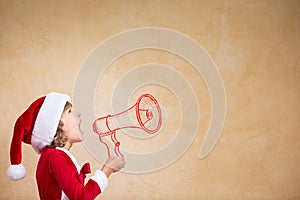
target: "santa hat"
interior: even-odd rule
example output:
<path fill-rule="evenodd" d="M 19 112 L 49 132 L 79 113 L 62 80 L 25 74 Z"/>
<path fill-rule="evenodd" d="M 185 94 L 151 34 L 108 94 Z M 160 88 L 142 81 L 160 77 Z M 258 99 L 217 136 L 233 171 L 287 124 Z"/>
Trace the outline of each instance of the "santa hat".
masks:
<path fill-rule="evenodd" d="M 34 101 L 29 107 L 17 120 L 15 124 L 14 129 L 13 137 L 11 142 L 10 151 L 10 156 L 11 164 L 7 171 L 7 175 L 9 179 L 14 180 L 19 180 L 25 177 L 26 171 L 24 165 L 21 163 L 22 159 L 22 141 L 27 144 L 31 144 L 35 151 L 40 154 L 42 150 L 46 145 L 50 145 L 53 140 L 62 114 L 65 106 L 66 102 L 70 102 L 70 97 L 67 95 L 53 92 Z"/>

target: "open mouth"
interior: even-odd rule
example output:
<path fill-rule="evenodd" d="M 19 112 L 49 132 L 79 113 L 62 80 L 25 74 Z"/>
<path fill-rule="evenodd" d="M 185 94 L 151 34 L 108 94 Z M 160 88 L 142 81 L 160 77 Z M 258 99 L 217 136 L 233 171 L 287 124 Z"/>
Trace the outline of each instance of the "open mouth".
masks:
<path fill-rule="evenodd" d="M 78 127 L 82 135 L 84 134 L 84 133 L 81 128 L 81 122 L 83 121 L 79 120 L 79 122 Z"/>

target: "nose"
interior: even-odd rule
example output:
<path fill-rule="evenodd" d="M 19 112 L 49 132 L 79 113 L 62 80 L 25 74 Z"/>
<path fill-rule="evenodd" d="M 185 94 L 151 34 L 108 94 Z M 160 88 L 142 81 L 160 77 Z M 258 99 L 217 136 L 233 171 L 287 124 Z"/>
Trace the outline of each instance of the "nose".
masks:
<path fill-rule="evenodd" d="M 77 117 L 81 117 L 81 113 L 77 111 L 75 111 L 75 113 Z"/>

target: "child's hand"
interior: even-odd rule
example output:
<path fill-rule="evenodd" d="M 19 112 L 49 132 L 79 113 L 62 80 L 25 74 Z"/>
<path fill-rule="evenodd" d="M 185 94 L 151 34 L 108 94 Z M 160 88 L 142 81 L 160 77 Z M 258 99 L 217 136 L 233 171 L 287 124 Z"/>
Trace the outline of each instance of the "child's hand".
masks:
<path fill-rule="evenodd" d="M 107 177 L 112 173 L 116 172 L 123 168 L 125 165 L 125 161 L 123 157 L 109 157 L 103 167 L 102 170 L 107 176 Z"/>
<path fill-rule="evenodd" d="M 108 158 L 105 164 L 105 165 L 113 170 L 113 172 L 116 172 L 123 168 L 125 164 L 125 161 L 123 157 L 111 157 L 109 158 Z"/>

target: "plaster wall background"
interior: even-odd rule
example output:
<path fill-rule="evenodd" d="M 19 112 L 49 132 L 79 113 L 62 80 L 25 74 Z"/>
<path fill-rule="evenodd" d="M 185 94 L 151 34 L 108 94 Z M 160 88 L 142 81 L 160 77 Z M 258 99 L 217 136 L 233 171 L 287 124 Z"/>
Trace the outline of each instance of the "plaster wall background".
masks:
<path fill-rule="evenodd" d="M 198 159 L 199 148 L 209 125 L 211 110 L 208 91 L 202 78 L 194 75 L 194 69 L 183 60 L 166 52 L 151 50 L 137 51 L 120 58 L 106 72 L 95 93 L 101 100 L 101 104 L 109 105 L 115 81 L 131 68 L 144 63 L 154 62 L 167 64 L 183 74 L 191 83 L 198 99 L 201 115 L 197 136 L 191 146 L 180 159 L 168 167 L 152 173 L 137 175 L 122 173 L 114 174 L 109 180 L 109 188 L 97 199 L 299 199 L 300 170 L 300 113 L 300 1 L 294 0 L 228 0 L 150 1 L 82 1 L 78 0 L 48 1 L 26 0 L 22 1 L 0 0 L 0 103 L 1 127 L 0 140 L 1 144 L 0 159 L 0 199 L 38 199 L 38 193 L 35 181 L 35 168 L 39 157 L 29 145 L 23 145 L 23 162 L 27 169 L 27 176 L 21 181 L 13 182 L 6 179 L 6 171 L 9 164 L 9 148 L 15 121 L 33 100 L 52 91 L 67 93 L 72 96 L 74 84 L 81 65 L 92 49 L 109 37 L 120 32 L 139 27 L 161 27 L 175 30 L 190 36 L 205 48 L 218 67 L 223 79 L 227 97 L 227 114 L 222 134 L 217 144 L 209 156 L 202 160 Z M 148 151 L 161 147 L 172 138 L 172 134 L 178 127 L 179 116 L 175 111 L 172 122 L 165 127 L 170 135 L 162 135 L 159 140 L 149 141 L 143 144 L 129 141 L 123 145 L 127 148 L 136 151 Z M 94 170 L 102 165 L 90 155 L 82 144 L 75 144 L 71 150 L 80 164 L 90 160 Z M 173 95 L 166 92 L 159 97 L 163 104 L 178 106 Z M 159 95 L 161 88 L 143 88 Z M 97 103 L 95 107 L 96 112 L 107 113 L 111 110 L 100 110 Z"/>

